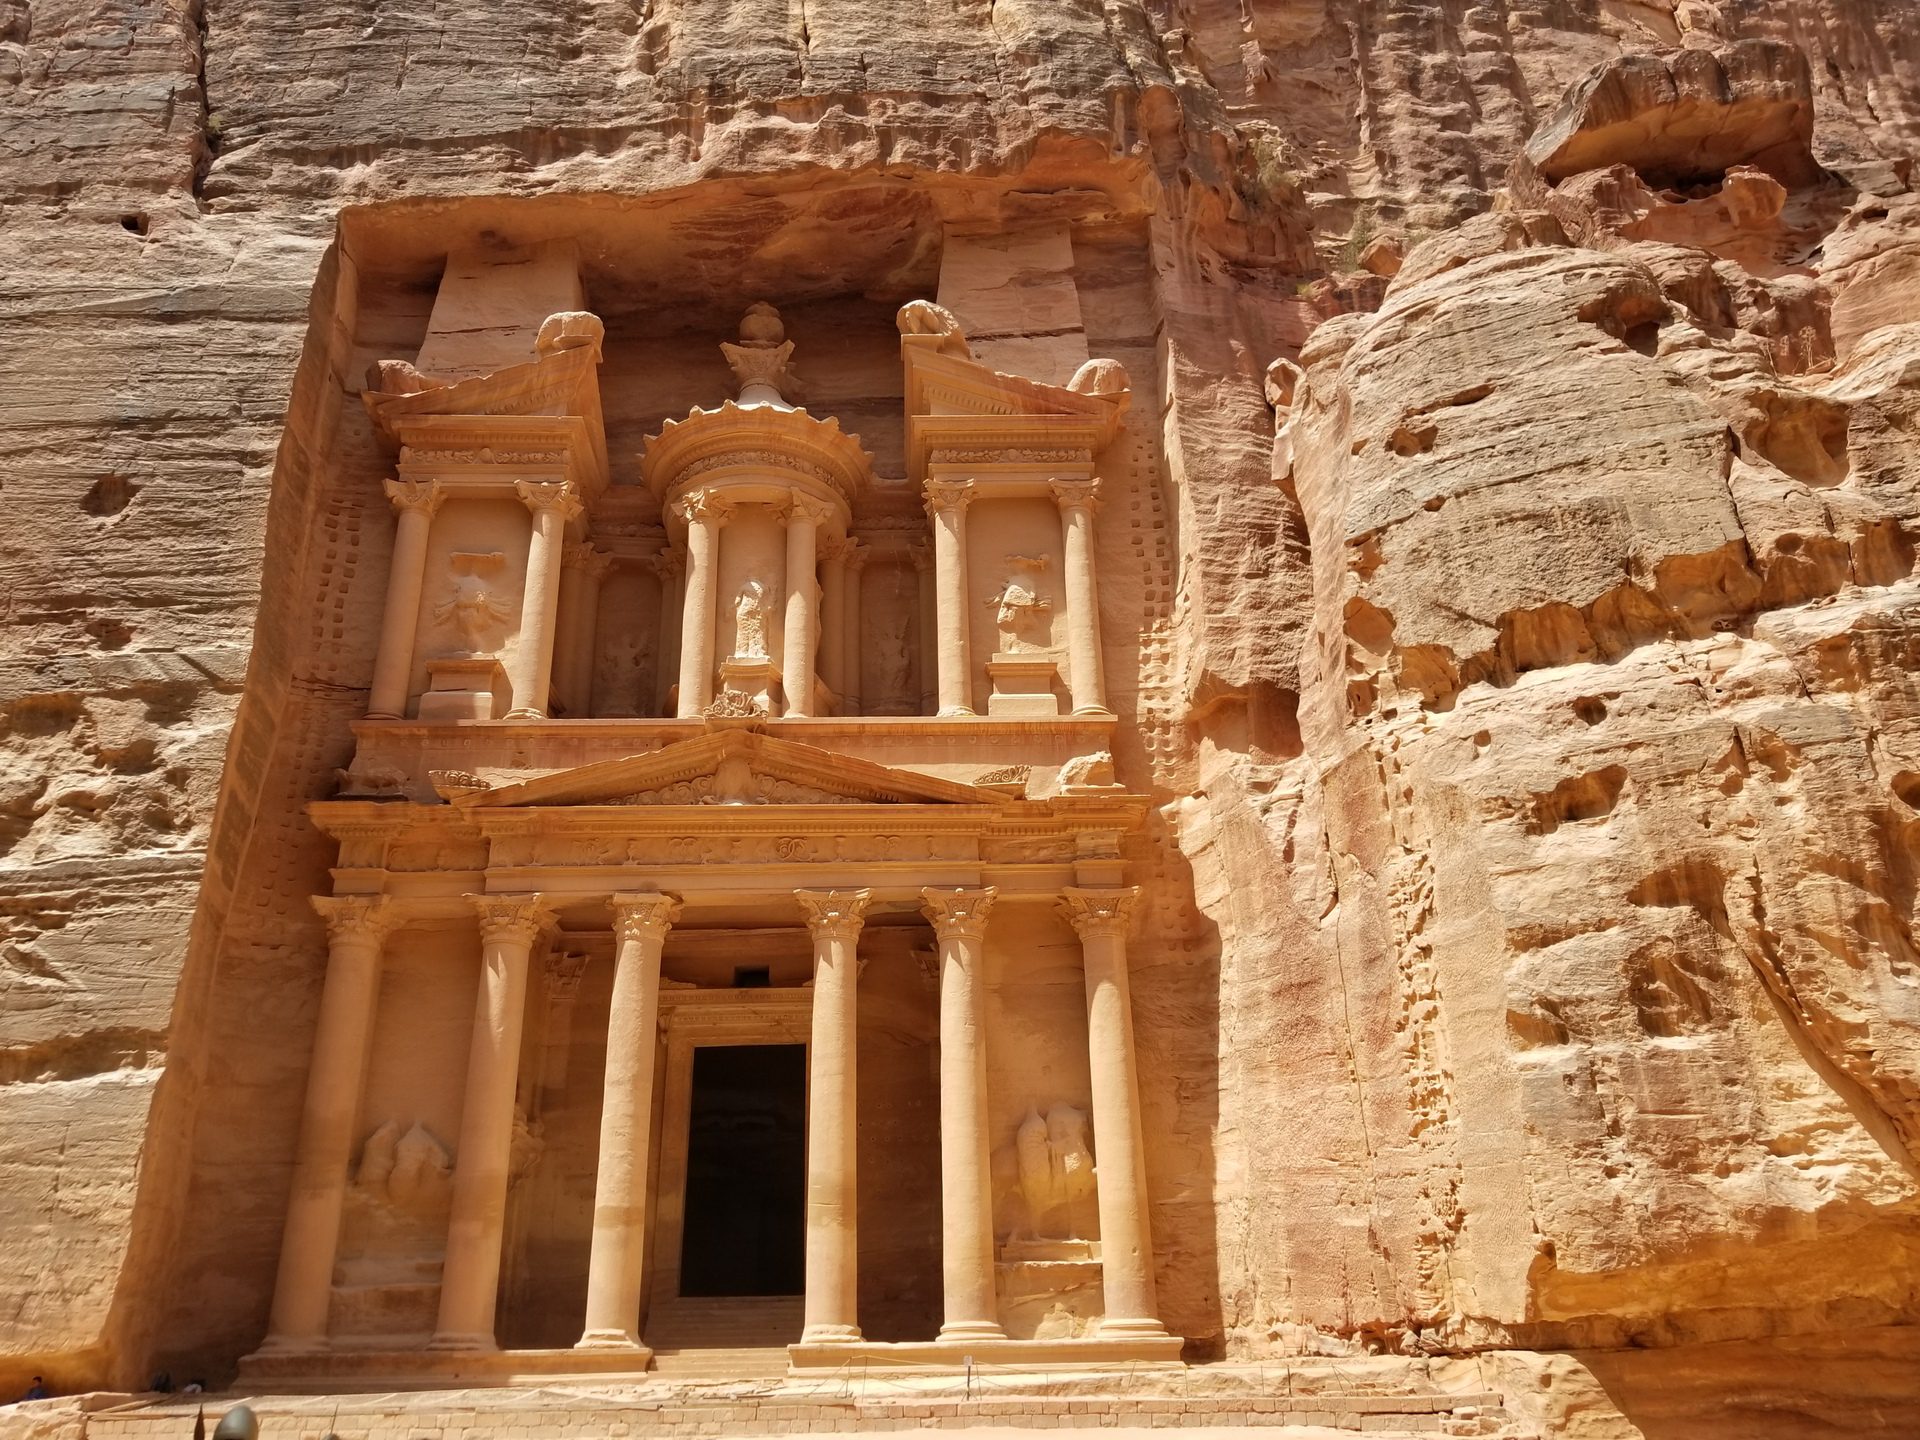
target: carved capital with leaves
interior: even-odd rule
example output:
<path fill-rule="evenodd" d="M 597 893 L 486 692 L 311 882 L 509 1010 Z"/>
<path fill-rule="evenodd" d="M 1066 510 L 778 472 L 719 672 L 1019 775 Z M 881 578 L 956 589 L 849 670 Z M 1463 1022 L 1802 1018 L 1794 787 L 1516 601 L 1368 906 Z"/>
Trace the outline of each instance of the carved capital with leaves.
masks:
<path fill-rule="evenodd" d="M 856 890 L 798 890 L 794 892 L 808 927 L 816 939 L 852 940 L 857 938 L 864 924 L 864 915 L 872 896 L 871 890 L 863 888 Z"/>
<path fill-rule="evenodd" d="M 544 897 L 538 894 L 502 895 L 468 896 L 478 917 L 482 940 L 486 944 L 518 944 L 530 947 L 552 918 Z"/>
<path fill-rule="evenodd" d="M 922 890 L 924 913 L 941 939 L 958 938 L 980 941 L 984 938 L 988 916 L 997 895 L 996 887 L 968 888 L 944 888 L 930 887 Z"/>
<path fill-rule="evenodd" d="M 646 940 L 661 941 L 680 913 L 681 903 L 677 897 L 657 892 L 617 893 L 610 897 L 615 938 L 618 943 Z"/>
<path fill-rule="evenodd" d="M 1059 906 L 1061 913 L 1072 925 L 1083 941 L 1098 938 L 1124 938 L 1131 924 L 1133 911 L 1140 893 L 1139 887 L 1085 889 L 1076 887 L 1064 890 Z"/>

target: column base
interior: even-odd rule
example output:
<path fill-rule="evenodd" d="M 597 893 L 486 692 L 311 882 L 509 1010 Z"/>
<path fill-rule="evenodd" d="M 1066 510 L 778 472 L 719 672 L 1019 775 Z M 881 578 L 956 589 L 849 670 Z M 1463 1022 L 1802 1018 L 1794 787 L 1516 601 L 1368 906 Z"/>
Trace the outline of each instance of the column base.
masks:
<path fill-rule="evenodd" d="M 1101 1339 L 1149 1339 L 1165 1337 L 1168 1333 L 1161 1322 L 1151 1317 L 1141 1318 L 1103 1318 L 1097 1322 L 1094 1331 L 1095 1337 Z"/>
<path fill-rule="evenodd" d="M 1090 705 L 1088 706 L 1077 706 L 1072 709 L 1071 715 L 1076 718 L 1116 719 L 1116 712 L 1103 705 Z"/>
<path fill-rule="evenodd" d="M 943 708 L 938 711 L 937 718 L 977 718 L 977 712 L 970 708 L 961 706 Z"/>
<path fill-rule="evenodd" d="M 650 1350 L 633 1331 L 609 1330 L 588 1330 L 576 1344 L 574 1348 L 579 1350 L 620 1351 L 643 1357 L 651 1356 Z"/>
<path fill-rule="evenodd" d="M 269 1335 L 247 1359 L 272 1359 L 291 1356 L 318 1356 L 330 1353 L 331 1347 L 329 1339 L 324 1336 L 281 1336 Z"/>
<path fill-rule="evenodd" d="M 467 1334 L 442 1332 L 435 1334 L 428 1342 L 425 1349 L 435 1352 L 473 1352 L 490 1353 L 498 1350 L 496 1339 L 492 1334 L 478 1333 Z"/>
<path fill-rule="evenodd" d="M 504 718 L 511 720 L 517 719 L 524 720 L 545 720 L 549 718 L 545 711 L 529 707 L 517 707 L 508 711 Z"/>
<path fill-rule="evenodd" d="M 1004 1341 L 1008 1338 L 1002 1328 L 997 1323 L 989 1321 L 970 1321 L 944 1323 L 935 1339 L 938 1344 L 965 1344 L 980 1341 Z"/>
<path fill-rule="evenodd" d="M 860 1343 L 864 1338 L 858 1326 L 814 1323 L 806 1325 L 799 1343 L 803 1345 Z"/>

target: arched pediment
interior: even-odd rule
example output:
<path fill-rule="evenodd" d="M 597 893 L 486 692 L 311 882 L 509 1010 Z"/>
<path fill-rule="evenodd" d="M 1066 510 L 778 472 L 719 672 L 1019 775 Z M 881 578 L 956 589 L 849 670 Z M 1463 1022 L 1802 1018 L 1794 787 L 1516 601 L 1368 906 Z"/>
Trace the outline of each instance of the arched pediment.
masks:
<path fill-rule="evenodd" d="M 556 772 L 509 786 L 460 796 L 453 803 L 467 809 L 599 806 L 714 805 L 797 805 L 950 804 L 1003 806 L 1016 803 L 1005 795 L 982 787 L 891 767 L 745 729 L 726 729 L 639 755 Z"/>

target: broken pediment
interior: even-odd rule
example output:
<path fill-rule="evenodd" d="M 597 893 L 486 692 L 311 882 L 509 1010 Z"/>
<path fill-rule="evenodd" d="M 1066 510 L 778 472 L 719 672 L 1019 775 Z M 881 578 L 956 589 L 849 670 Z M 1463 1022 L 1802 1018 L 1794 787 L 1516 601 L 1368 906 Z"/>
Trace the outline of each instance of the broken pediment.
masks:
<path fill-rule="evenodd" d="M 988 789 L 874 763 L 744 729 L 726 729 L 644 754 L 580 767 L 493 790 L 453 796 L 453 803 L 467 809 L 603 806 L 958 804 L 1005 806 L 1010 798 Z"/>

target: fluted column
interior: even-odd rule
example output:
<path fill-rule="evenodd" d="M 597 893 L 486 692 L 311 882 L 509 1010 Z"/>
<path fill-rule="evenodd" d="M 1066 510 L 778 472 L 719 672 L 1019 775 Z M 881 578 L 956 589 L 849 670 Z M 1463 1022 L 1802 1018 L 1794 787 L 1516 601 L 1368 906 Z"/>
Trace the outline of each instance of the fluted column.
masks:
<path fill-rule="evenodd" d="M 861 1337 L 857 1317 L 857 1218 L 856 1093 L 858 941 L 871 891 L 864 890 L 795 892 L 814 940 L 814 977 L 809 1060 L 805 1283 L 803 1343 L 858 1341 Z"/>
<path fill-rule="evenodd" d="M 714 666 L 714 633 L 718 578 L 718 536 L 726 521 L 726 508 L 709 495 L 697 492 L 679 502 L 679 512 L 687 527 L 687 575 L 682 617 L 677 715 L 681 718 L 698 718 L 713 700 Z"/>
<path fill-rule="evenodd" d="M 309 1068 L 293 1178 L 264 1353 L 313 1351 L 327 1348 L 333 1274 L 379 984 L 383 942 L 394 920 L 390 901 L 378 896 L 313 897 L 328 932 L 328 958 Z"/>
<path fill-rule="evenodd" d="M 1103 1336 L 1158 1336 L 1166 1334 L 1157 1312 L 1125 942 L 1138 888 L 1066 889 L 1061 908 L 1082 940 L 1088 1014 L 1089 1058 L 1105 1313 L 1097 1332 Z"/>
<path fill-rule="evenodd" d="M 566 622 L 562 693 L 570 714 L 580 718 L 592 715 L 594 669 L 596 658 L 598 612 L 605 577 L 614 557 L 594 548 L 589 542 L 566 548 L 566 566 L 562 579 L 562 613 Z"/>
<path fill-rule="evenodd" d="M 437 1349 L 489 1349 L 495 1346 L 494 1325 L 508 1184 L 516 1083 L 530 953 L 549 916 L 539 895 L 471 896 L 479 921 L 481 941 L 481 981 L 477 998 L 455 1166 L 437 1326 L 430 1347 Z"/>
<path fill-rule="evenodd" d="M 937 935 L 940 970 L 940 1123 L 944 1321 L 938 1338 L 953 1342 L 1006 1338 L 998 1321 L 994 1263 L 990 1136 L 988 1129 L 986 1048 L 983 1030 L 984 944 L 987 917 L 997 891 L 991 887 L 979 889 L 924 889 L 925 912 Z"/>
<path fill-rule="evenodd" d="M 1105 694 L 1093 541 L 1093 520 L 1099 484 L 1098 480 L 1053 480 L 1051 487 L 1060 511 L 1063 531 L 1064 573 L 1067 603 L 1069 684 L 1074 715 L 1110 716 Z"/>
<path fill-rule="evenodd" d="M 936 708 L 937 692 L 938 648 L 937 613 L 935 590 L 934 559 L 930 548 L 917 545 L 911 553 L 919 591 L 919 651 L 917 669 L 921 713 L 933 713 Z"/>
<path fill-rule="evenodd" d="M 847 647 L 844 614 L 846 569 L 845 562 L 851 542 L 844 539 L 830 539 L 821 546 L 822 616 L 820 666 L 823 678 L 837 700 L 839 715 L 853 714 L 849 701 L 846 678 L 850 664 L 858 665 L 858 654 Z"/>
<path fill-rule="evenodd" d="M 680 906 L 676 899 L 656 892 L 612 895 L 616 944 L 615 973 L 610 1013 L 598 1166 L 582 1348 L 641 1349 L 639 1314 L 643 1281 L 652 1106 L 662 945 Z"/>
<path fill-rule="evenodd" d="M 370 689 L 368 714 L 372 718 L 401 718 L 405 716 L 432 519 L 444 496 L 437 482 L 387 481 L 384 486 L 397 517 L 378 651 Z"/>
<path fill-rule="evenodd" d="M 973 492 L 971 481 L 928 481 L 926 507 L 932 520 L 935 558 L 935 600 L 938 679 L 938 713 L 943 716 L 972 716 L 967 603 L 967 567 L 965 537 L 965 511 Z"/>
<path fill-rule="evenodd" d="M 817 610 L 816 555 L 819 526 L 830 517 L 827 507 L 797 494 L 790 504 L 786 520 L 786 583 L 782 679 L 787 717 L 806 717 L 814 714 L 816 657 L 815 642 Z"/>
<path fill-rule="evenodd" d="M 870 552 L 866 546 L 849 539 L 845 558 L 846 586 L 842 619 L 842 648 L 848 658 L 846 669 L 846 714 L 864 714 L 863 676 L 862 577 Z"/>
<path fill-rule="evenodd" d="M 682 619 L 684 606 L 685 552 L 669 548 L 657 552 L 649 562 L 658 577 L 658 636 L 656 648 L 654 713 L 665 715 L 670 709 L 670 691 L 677 675 L 681 648 Z"/>
<path fill-rule="evenodd" d="M 510 674 L 513 702 L 508 718 L 546 719 L 551 685 L 559 595 L 561 555 L 567 524 L 581 512 L 581 503 L 565 483 L 521 481 L 515 488 L 533 517 L 524 583 L 521 618 Z"/>

